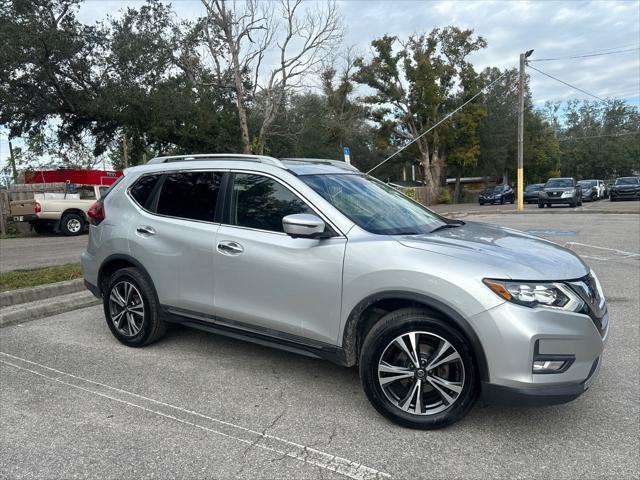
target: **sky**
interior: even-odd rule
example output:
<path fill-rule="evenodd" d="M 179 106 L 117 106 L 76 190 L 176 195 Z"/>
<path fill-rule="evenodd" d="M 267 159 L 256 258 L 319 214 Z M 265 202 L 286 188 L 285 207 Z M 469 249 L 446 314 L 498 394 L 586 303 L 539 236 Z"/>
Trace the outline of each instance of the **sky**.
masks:
<path fill-rule="evenodd" d="M 337 2 L 345 27 L 345 45 L 354 47 L 356 52 L 368 55 L 371 40 L 389 34 L 404 38 L 417 33 L 429 32 L 433 28 L 451 25 L 472 29 L 487 40 L 488 47 L 469 58 L 478 70 L 488 66 L 503 68 L 517 66 L 520 53 L 532 49 L 531 65 L 547 73 L 598 97 L 620 97 L 634 105 L 640 105 L 640 0 L 573 1 L 470 1 L 342 0 Z M 534 102 L 540 106 L 546 101 L 565 101 L 571 99 L 593 99 L 587 95 L 529 69 Z M 128 6 L 135 7 L 144 2 L 134 0 L 88 0 L 80 8 L 79 19 L 87 24 L 104 19 L 109 15 L 116 16 Z M 185 19 L 194 19 L 202 15 L 204 10 L 200 0 L 173 0 L 172 4 L 178 16 Z M 0 139 L 0 165 L 8 154 L 7 138 L 3 135 Z M 616 52 L 621 50 L 625 52 L 584 58 L 568 59 L 564 57 L 596 53 Z M 539 59 L 559 57 L 563 59 L 550 61 L 535 61 Z"/>

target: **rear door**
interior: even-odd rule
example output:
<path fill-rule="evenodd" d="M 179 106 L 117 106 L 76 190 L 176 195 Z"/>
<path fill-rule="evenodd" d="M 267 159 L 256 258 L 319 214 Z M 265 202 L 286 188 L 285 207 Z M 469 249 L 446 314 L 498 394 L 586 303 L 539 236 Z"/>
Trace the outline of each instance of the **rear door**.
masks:
<path fill-rule="evenodd" d="M 296 213 L 319 213 L 295 191 L 275 178 L 257 173 L 234 173 L 229 180 L 228 207 L 217 237 L 214 265 L 216 274 L 215 297 L 216 315 L 220 321 L 227 322 L 239 328 L 249 329 L 270 335 L 283 336 L 294 340 L 299 336 L 325 343 L 336 344 L 340 318 L 343 262 L 346 240 L 342 235 L 320 240 L 289 237 L 283 230 L 282 217 Z"/>
<path fill-rule="evenodd" d="M 129 190 L 129 194 L 139 208 L 136 221 L 131 224 L 128 237 L 132 256 L 141 262 L 152 278 L 159 297 L 160 303 L 177 311 L 214 315 L 214 283 L 213 254 L 216 237 L 219 226 L 215 218 L 220 187 L 224 173 L 219 171 L 204 170 L 171 172 L 164 175 L 149 175 L 138 180 Z"/>

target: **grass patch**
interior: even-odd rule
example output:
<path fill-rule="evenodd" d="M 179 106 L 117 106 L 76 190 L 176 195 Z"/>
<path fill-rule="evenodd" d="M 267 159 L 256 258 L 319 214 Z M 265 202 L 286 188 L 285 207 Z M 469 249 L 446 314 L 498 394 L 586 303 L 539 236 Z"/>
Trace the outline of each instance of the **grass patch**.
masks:
<path fill-rule="evenodd" d="M 30 270 L 22 270 L 0 273 L 0 292 L 2 292 L 52 283 L 80 278 L 82 276 L 80 264 L 67 264 L 65 265 L 48 267 Z"/>

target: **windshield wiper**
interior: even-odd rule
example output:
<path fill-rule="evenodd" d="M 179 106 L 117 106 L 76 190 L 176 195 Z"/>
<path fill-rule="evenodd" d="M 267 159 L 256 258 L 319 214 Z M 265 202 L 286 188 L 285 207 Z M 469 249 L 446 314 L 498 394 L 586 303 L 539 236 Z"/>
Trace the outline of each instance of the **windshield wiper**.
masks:
<path fill-rule="evenodd" d="M 445 229 L 452 228 L 456 228 L 462 226 L 460 225 L 464 225 L 464 223 L 446 223 L 448 224 L 441 225 L 430 231 L 430 233 L 432 233 Z"/>

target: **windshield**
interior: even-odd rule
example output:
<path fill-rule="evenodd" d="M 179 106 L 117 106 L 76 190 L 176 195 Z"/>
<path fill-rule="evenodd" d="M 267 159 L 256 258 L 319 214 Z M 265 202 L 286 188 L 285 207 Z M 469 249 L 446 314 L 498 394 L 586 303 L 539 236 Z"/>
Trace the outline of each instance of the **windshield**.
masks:
<path fill-rule="evenodd" d="M 639 183 L 640 179 L 640 177 L 624 177 L 616 179 L 615 184 L 616 185 L 634 185 Z"/>
<path fill-rule="evenodd" d="M 352 221 L 365 230 L 373 234 L 392 235 L 429 233 L 446 223 L 436 214 L 416 203 L 394 189 L 370 177 L 354 174 L 337 174 L 333 175 L 305 175 L 298 177 Z"/>
<path fill-rule="evenodd" d="M 573 187 L 573 181 L 570 179 L 551 179 L 546 182 L 545 187 L 546 188 L 569 188 Z"/>
<path fill-rule="evenodd" d="M 527 192 L 533 191 L 537 191 L 541 190 L 542 186 L 540 185 L 528 185 L 525 189 L 525 191 L 529 191 Z"/>
<path fill-rule="evenodd" d="M 579 184 L 582 188 L 590 188 L 593 186 L 595 186 L 596 182 L 594 181 L 580 181 Z"/>

